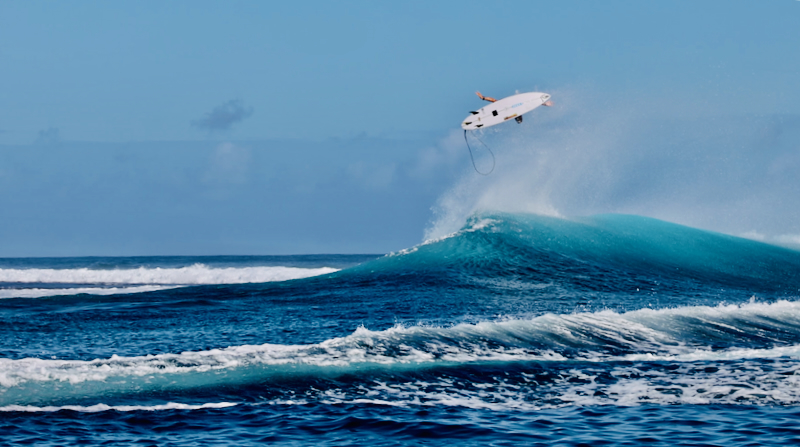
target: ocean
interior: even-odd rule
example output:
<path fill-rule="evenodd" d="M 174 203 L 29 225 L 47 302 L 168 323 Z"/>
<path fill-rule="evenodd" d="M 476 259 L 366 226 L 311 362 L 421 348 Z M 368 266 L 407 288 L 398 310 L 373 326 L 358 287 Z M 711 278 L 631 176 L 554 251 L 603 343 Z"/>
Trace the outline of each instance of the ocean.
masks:
<path fill-rule="evenodd" d="M 687 445 L 748 446 L 800 444 L 800 251 L 628 214 L 562 218 L 525 214 L 483 213 L 472 216 L 460 231 L 396 253 L 366 255 L 34 258 L 0 259 L 0 442 L 4 445 L 385 445 Z"/>

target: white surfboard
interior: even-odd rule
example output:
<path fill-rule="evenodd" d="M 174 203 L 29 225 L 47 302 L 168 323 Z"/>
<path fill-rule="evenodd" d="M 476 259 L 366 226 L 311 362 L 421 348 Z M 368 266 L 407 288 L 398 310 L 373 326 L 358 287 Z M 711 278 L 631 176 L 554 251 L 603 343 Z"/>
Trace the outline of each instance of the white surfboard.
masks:
<path fill-rule="evenodd" d="M 529 92 L 510 96 L 499 100 L 471 113 L 462 123 L 461 127 L 466 130 L 473 130 L 490 127 L 512 119 L 516 119 L 542 105 L 550 99 L 550 95 L 545 93 L 537 92 Z M 517 121 L 521 121 L 520 117 Z"/>

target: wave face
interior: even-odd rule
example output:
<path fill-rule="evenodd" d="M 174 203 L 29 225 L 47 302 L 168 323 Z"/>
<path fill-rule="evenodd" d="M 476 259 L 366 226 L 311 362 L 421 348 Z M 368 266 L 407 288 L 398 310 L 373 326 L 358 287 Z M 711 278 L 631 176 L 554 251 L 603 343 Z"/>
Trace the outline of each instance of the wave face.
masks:
<path fill-rule="evenodd" d="M 756 413 L 767 421 L 793 417 L 800 407 L 800 252 L 636 216 L 606 215 L 577 219 L 492 213 L 473 216 L 457 233 L 385 256 L 247 259 L 206 259 L 0 260 L 2 292 L 18 293 L 0 302 L 0 412 L 33 434 L 38 415 L 100 433 L 104 423 L 120 429 L 131 418 L 147 418 L 153 426 L 212 418 L 240 439 L 303 441 L 313 431 L 323 443 L 341 444 L 353 429 L 370 439 L 462 438 L 479 444 L 515 432 L 557 443 L 556 422 L 581 420 L 588 434 L 601 429 L 624 442 L 628 428 L 609 429 L 609 420 L 629 420 L 631 408 L 648 408 L 639 430 L 666 441 L 684 436 L 659 422 L 673 418 L 705 423 L 710 411 L 748 425 Z M 761 429 L 766 440 L 786 441 L 793 431 L 772 432 L 766 422 Z M 0 429 L 1 434 L 21 442 L 35 439 Z M 241 423 L 255 418 L 273 422 L 258 428 Z M 722 425 L 709 429 L 720 440 L 730 431 Z M 147 438 L 173 443 L 169 436 L 146 431 Z M 97 420 L 81 418 L 86 413 L 106 415 Z M 24 291 L 47 299 L 22 299 Z"/>
<path fill-rule="evenodd" d="M 597 276 L 607 272 L 630 278 L 688 280 L 731 286 L 777 291 L 783 289 L 791 293 L 800 290 L 800 252 L 749 240 L 691 228 L 643 217 L 624 215 L 603 215 L 580 219 L 566 219 L 534 215 L 487 214 L 471 217 L 464 229 L 450 236 L 401 252 L 396 255 L 413 255 L 399 262 L 399 268 L 408 263 L 417 265 L 444 264 L 474 277 L 517 278 L 527 281 L 537 278 L 547 282 L 555 280 L 573 289 L 630 291 L 629 284 L 622 281 L 602 283 Z M 591 282 L 582 280 L 587 275 L 593 275 Z"/>

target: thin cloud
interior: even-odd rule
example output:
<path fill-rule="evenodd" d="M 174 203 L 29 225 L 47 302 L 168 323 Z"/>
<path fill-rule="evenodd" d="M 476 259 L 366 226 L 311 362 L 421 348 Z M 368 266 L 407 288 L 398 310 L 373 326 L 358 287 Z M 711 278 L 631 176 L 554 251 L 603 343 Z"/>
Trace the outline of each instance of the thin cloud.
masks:
<path fill-rule="evenodd" d="M 205 117 L 191 122 L 192 126 L 210 131 L 221 131 L 228 130 L 232 125 L 249 117 L 253 114 L 253 108 L 245 106 L 241 100 L 231 100 L 213 108 L 211 112 L 207 113 Z"/>

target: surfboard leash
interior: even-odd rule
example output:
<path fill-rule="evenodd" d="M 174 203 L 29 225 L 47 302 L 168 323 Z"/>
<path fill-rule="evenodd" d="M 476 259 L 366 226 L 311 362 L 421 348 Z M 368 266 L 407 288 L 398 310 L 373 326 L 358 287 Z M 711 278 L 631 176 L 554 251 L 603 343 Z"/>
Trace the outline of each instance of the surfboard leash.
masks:
<path fill-rule="evenodd" d="M 468 141 L 467 136 L 467 131 L 465 128 L 464 133 L 464 138 L 469 151 L 471 160 L 474 168 L 476 172 L 482 175 L 488 175 L 492 173 L 495 167 L 495 157 L 493 153 L 489 147 L 476 135 L 475 136 L 476 139 L 483 144 L 492 157 L 492 168 L 488 172 L 484 173 L 478 170 L 474 158 L 473 153 Z"/>

